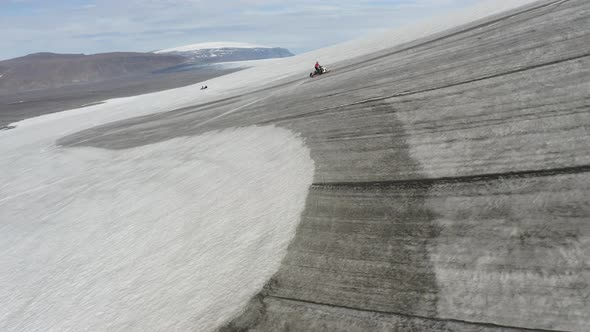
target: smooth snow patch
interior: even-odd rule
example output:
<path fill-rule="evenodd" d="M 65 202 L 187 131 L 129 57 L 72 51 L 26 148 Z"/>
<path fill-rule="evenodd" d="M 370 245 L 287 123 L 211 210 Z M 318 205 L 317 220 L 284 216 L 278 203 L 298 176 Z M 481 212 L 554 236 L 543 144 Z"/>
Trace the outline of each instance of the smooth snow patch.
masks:
<path fill-rule="evenodd" d="M 274 127 L 249 127 L 208 133 L 197 137 L 176 138 L 165 142 L 119 151 L 90 148 L 59 148 L 32 141 L 21 143 L 17 139 L 0 148 L 0 172 L 3 176 L 0 194 L 0 331 L 99 331 L 112 330 L 131 331 L 212 330 L 237 313 L 277 270 L 298 223 L 313 176 L 314 164 L 302 140 L 287 130 Z"/>
<path fill-rule="evenodd" d="M 182 46 L 156 51 L 155 53 L 181 52 L 186 52 L 191 51 L 212 49 L 235 48 L 273 48 L 268 46 L 247 43 L 233 42 L 210 42 L 208 43 L 201 43 Z"/>

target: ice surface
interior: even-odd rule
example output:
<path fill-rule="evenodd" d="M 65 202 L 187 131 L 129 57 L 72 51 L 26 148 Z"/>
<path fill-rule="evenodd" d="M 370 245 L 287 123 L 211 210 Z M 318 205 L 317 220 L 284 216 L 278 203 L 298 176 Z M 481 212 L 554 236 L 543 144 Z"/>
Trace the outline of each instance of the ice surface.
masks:
<path fill-rule="evenodd" d="M 326 65 L 384 49 L 532 1 L 528 0 L 493 0 L 453 16 L 289 58 L 247 62 L 252 68 L 207 81 L 208 89 L 200 92 L 201 84 L 139 96 L 109 100 L 103 104 L 47 115 L 18 122 L 15 129 L 0 132 L 0 330 L 172 330 L 211 330 L 241 308 L 277 268 L 286 245 L 293 235 L 313 174 L 313 162 L 301 140 L 286 130 L 272 127 L 236 129 L 168 141 L 122 151 L 113 151 L 90 148 L 59 148 L 54 143 L 58 138 L 91 127 L 131 117 L 166 111 L 209 101 L 258 87 L 292 75 L 301 75 L 302 83 L 316 60 Z"/>

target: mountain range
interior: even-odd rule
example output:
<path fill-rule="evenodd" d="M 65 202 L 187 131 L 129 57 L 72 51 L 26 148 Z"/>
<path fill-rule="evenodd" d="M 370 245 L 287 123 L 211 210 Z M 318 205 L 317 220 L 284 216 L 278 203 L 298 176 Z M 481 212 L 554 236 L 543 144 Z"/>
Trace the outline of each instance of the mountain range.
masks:
<path fill-rule="evenodd" d="M 74 54 L 37 53 L 9 60 L 0 61 L 0 94 L 57 88 L 86 83 L 104 82 L 110 80 L 164 72 L 168 69 L 183 66 L 192 70 L 199 69 L 195 65 L 251 60 L 255 60 L 293 56 L 289 50 L 283 48 L 241 43 L 221 43 L 216 43 L 195 44 L 146 53 L 126 52 L 103 53 L 90 55 Z"/>
<path fill-rule="evenodd" d="M 37 53 L 9 60 L 0 61 L 0 92 L 11 92 L 37 90 L 106 80 L 118 77 L 148 72 L 184 63 L 187 59 L 179 55 L 142 53 L 107 53 L 90 55 L 78 54 Z"/>

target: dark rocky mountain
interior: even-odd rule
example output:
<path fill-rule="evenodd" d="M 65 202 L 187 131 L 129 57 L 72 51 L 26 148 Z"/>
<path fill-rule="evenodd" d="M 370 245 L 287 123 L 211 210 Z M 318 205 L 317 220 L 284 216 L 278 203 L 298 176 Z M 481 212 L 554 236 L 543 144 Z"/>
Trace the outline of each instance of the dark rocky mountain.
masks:
<path fill-rule="evenodd" d="M 171 54 L 137 53 L 116 52 L 90 55 L 78 54 L 37 53 L 14 59 L 0 61 L 0 93 L 8 93 L 20 91 L 27 91 L 61 87 L 81 83 L 98 82 L 121 77 L 148 73 L 161 69 L 177 65 L 187 61 L 185 57 Z"/>

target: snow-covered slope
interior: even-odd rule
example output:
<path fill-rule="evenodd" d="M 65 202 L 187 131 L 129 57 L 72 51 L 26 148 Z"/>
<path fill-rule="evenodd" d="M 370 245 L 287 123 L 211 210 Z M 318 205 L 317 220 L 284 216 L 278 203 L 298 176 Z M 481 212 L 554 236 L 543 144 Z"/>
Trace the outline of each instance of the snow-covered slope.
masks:
<path fill-rule="evenodd" d="M 16 122 L 17 129 L 0 132 L 0 172 L 4 180 L 0 185 L 0 286 L 0 330 L 138 330 L 209 330 L 221 324 L 241 309 L 273 274 L 297 225 L 305 200 L 306 190 L 313 178 L 313 163 L 301 139 L 287 130 L 271 127 L 230 129 L 117 151 L 86 147 L 62 148 L 54 143 L 61 137 L 110 122 L 195 105 L 249 91 L 294 75 L 305 81 L 306 74 L 317 59 L 327 65 L 382 50 L 532 1 L 528 0 L 492 0 L 454 16 L 289 58 L 252 62 L 252 68 L 208 81 L 209 90 L 199 91 L 202 84 L 140 96 L 110 100 L 103 104 Z M 239 111 L 239 107 L 227 109 L 194 126 L 204 126 L 208 121 Z M 246 97 L 241 108 L 260 101 Z M 259 246 L 259 238 L 264 238 L 265 246 Z"/>
<path fill-rule="evenodd" d="M 329 67 L 331 64 L 389 48 L 420 38 L 435 34 L 481 18 L 500 13 L 509 9 L 535 2 L 537 0 L 507 0 L 500 2 L 493 0 L 486 0 L 475 6 L 441 17 L 379 34 L 287 58 L 244 62 L 250 69 L 241 71 L 207 81 L 209 89 L 204 92 L 200 91 L 201 83 L 190 86 L 138 96 L 108 100 L 103 104 L 84 108 L 46 115 L 17 122 L 11 125 L 21 127 L 52 120 L 73 116 L 78 118 L 79 129 L 83 129 L 89 126 L 115 121 L 129 117 L 155 113 L 215 100 L 225 96 L 248 91 L 294 75 L 301 75 L 304 79 L 311 70 L 316 60 Z"/>

